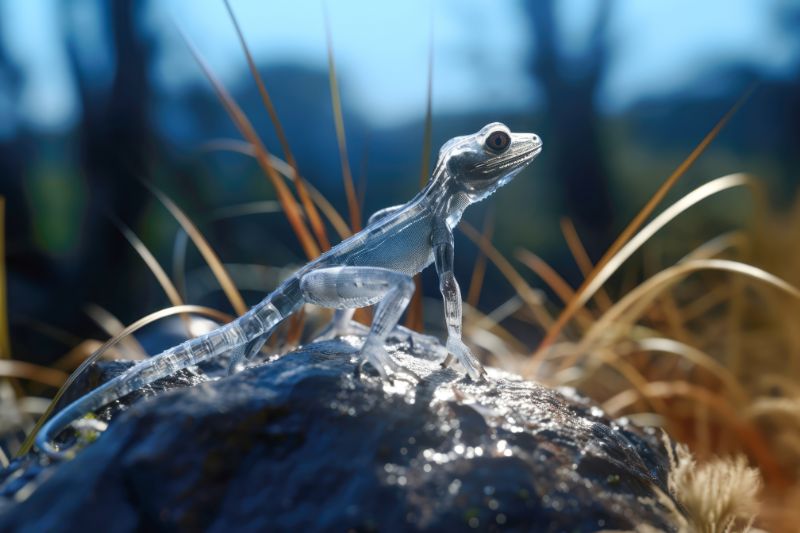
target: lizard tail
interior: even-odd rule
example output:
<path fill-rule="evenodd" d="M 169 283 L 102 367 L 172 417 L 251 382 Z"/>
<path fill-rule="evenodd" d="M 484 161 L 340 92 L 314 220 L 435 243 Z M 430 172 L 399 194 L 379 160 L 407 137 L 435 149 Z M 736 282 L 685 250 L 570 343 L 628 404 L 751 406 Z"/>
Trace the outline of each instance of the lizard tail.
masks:
<path fill-rule="evenodd" d="M 168 376 L 181 369 L 194 365 L 242 345 L 255 338 L 271 331 L 284 317 L 268 299 L 252 308 L 249 312 L 238 319 L 206 334 L 173 347 L 132 367 L 75 401 L 59 412 L 44 425 L 36 438 L 36 447 L 52 458 L 61 459 L 69 457 L 68 450 L 60 450 L 54 442 L 55 437 L 72 424 L 87 414 L 157 380 Z"/>

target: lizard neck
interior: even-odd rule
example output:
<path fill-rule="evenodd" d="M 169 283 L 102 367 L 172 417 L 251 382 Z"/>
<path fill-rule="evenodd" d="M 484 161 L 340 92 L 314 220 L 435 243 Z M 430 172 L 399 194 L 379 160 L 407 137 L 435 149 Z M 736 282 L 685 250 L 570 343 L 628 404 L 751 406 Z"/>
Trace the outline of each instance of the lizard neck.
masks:
<path fill-rule="evenodd" d="M 415 200 L 426 206 L 438 217 L 444 218 L 449 228 L 452 229 L 459 223 L 464 211 L 472 202 L 469 196 L 457 186 L 452 176 L 448 173 L 444 164 L 439 163 L 427 185 L 419 194 Z"/>

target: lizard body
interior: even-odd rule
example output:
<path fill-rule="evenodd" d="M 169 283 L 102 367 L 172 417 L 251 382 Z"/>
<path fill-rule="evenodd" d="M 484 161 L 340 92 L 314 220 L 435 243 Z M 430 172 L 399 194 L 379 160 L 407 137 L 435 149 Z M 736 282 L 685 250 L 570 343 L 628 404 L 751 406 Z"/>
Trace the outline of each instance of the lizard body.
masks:
<path fill-rule="evenodd" d="M 453 274 L 453 231 L 466 207 L 487 197 L 509 181 L 541 152 L 542 141 L 534 134 L 512 133 L 501 123 L 491 123 L 475 134 L 451 139 L 441 149 L 435 169 L 427 186 L 408 203 L 383 209 L 372 216 L 364 230 L 350 237 L 298 270 L 263 300 L 237 319 L 200 337 L 186 341 L 136 365 L 66 407 L 45 424 L 36 439 L 37 448 L 53 457 L 66 457 L 66 453 L 52 442 L 55 437 L 85 415 L 142 387 L 179 370 L 226 352 L 233 352 L 231 368 L 236 369 L 251 355 L 259 351 L 276 326 L 307 303 L 345 310 L 377 304 L 372 325 L 361 351 L 362 359 L 376 368 L 382 377 L 402 371 L 383 348 L 384 340 L 397 324 L 415 289 L 411 277 L 435 262 L 439 277 L 448 332 L 446 365 L 454 355 L 473 379 L 480 379 L 485 371 L 461 340 L 461 292 Z M 340 327 L 350 318 L 348 312 L 338 312 L 334 327 Z"/>

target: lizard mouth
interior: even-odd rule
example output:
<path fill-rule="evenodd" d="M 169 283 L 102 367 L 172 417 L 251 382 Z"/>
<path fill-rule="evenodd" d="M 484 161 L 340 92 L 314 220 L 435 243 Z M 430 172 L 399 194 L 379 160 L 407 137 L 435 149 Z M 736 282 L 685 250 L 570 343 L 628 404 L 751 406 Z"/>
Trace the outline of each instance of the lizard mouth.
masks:
<path fill-rule="evenodd" d="M 501 156 L 490 160 L 479 163 L 475 166 L 475 170 L 485 173 L 495 172 L 523 167 L 530 163 L 542 150 L 542 143 L 530 145 L 526 144 L 516 149 L 513 148 Z"/>

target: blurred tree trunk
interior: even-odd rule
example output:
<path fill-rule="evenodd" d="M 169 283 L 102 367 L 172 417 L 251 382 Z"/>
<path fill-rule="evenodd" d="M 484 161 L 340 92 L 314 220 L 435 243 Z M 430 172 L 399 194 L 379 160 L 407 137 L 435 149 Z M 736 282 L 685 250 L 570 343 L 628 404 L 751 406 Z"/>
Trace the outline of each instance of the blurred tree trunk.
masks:
<path fill-rule="evenodd" d="M 128 256 L 129 246 L 106 216 L 111 213 L 128 224 L 136 224 L 148 198 L 138 179 L 147 176 L 152 143 L 152 132 L 149 116 L 151 89 L 147 71 L 149 54 L 139 22 L 146 3 L 134 0 L 99 0 L 95 6 L 99 14 L 100 25 L 108 30 L 110 42 L 103 44 L 113 48 L 113 77 L 110 84 L 98 83 L 96 58 L 88 55 L 86 46 L 78 46 L 85 37 L 77 22 L 85 19 L 68 16 L 86 5 L 82 3 L 69 3 L 64 21 L 74 21 L 65 30 L 66 48 L 82 106 L 80 128 L 80 149 L 81 163 L 88 186 L 90 199 L 84 231 L 83 249 L 77 271 L 86 290 L 84 297 L 91 301 L 108 301 L 108 286 L 126 278 L 132 262 L 121 259 Z M 138 296 L 122 289 L 116 293 L 114 304 L 120 304 Z M 122 302 L 115 301 L 121 296 Z"/>
<path fill-rule="evenodd" d="M 6 238 L 24 238 L 27 234 L 29 217 L 23 216 L 24 196 L 22 189 L 23 179 L 27 162 L 26 154 L 28 146 L 27 136 L 17 115 L 17 107 L 20 101 L 20 92 L 22 79 L 18 68 L 7 54 L 0 39 L 0 113 L 3 122 L 0 126 L 0 194 L 5 196 L 13 216 L 6 216 Z"/>
<path fill-rule="evenodd" d="M 582 53 L 577 57 L 565 54 L 560 48 L 561 38 L 558 32 L 558 18 L 555 12 L 556 2 L 551 0 L 523 3 L 529 16 L 535 47 L 535 54 L 531 66 L 532 74 L 543 89 L 545 100 L 545 123 L 541 128 L 547 154 L 552 166 L 554 178 L 564 183 L 568 215 L 574 219 L 594 256 L 601 253 L 609 243 L 613 213 L 610 200 L 607 166 L 600 137 L 595 100 L 597 91 L 608 65 L 607 26 L 611 6 L 608 0 L 599 3 Z"/>

